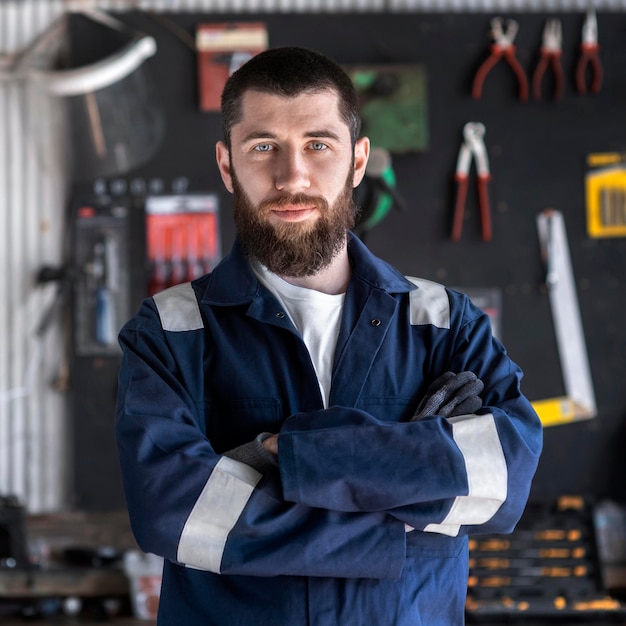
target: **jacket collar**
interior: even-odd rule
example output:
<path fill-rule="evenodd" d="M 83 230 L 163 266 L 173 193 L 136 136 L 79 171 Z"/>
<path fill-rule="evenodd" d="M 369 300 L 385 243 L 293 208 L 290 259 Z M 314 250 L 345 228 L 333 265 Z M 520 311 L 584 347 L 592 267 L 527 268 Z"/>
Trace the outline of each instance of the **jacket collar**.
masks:
<path fill-rule="evenodd" d="M 198 279 L 197 284 L 205 282 L 206 286 L 201 300 L 203 304 L 218 305 L 238 305 L 248 303 L 261 294 L 263 288 L 251 270 L 249 262 L 238 241 L 236 239 L 230 252 L 209 275 Z M 375 288 L 391 293 L 402 293 L 411 291 L 417 287 L 394 268 L 374 255 L 369 250 L 354 233 L 349 233 L 348 251 L 352 267 L 351 281 L 360 280 Z"/>
<path fill-rule="evenodd" d="M 348 251 L 352 264 L 353 274 L 351 280 L 360 279 L 374 287 L 390 293 L 405 293 L 413 290 L 415 286 L 409 281 L 395 268 L 388 263 L 375 256 L 355 234 L 349 232 Z"/>

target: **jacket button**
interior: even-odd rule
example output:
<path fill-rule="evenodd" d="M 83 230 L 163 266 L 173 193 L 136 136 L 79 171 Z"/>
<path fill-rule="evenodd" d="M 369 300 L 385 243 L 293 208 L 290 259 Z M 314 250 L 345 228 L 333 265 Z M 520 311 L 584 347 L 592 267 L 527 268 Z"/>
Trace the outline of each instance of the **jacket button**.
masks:
<path fill-rule="evenodd" d="M 382 322 L 381 321 L 380 319 L 375 318 L 371 320 L 371 324 L 372 326 L 376 327 L 380 326 Z"/>
<path fill-rule="evenodd" d="M 280 319 L 284 318 L 285 317 L 285 313 L 281 311 L 277 312 L 276 312 L 275 316 Z"/>

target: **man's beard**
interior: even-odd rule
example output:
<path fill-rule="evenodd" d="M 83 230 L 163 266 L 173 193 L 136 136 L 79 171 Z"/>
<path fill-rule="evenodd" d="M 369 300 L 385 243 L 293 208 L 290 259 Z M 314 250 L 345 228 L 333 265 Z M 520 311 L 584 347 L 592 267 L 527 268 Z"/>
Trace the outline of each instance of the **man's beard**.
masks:
<path fill-rule="evenodd" d="M 303 194 L 283 196 L 274 200 L 267 200 L 255 207 L 249 199 L 231 167 L 233 191 L 234 220 L 238 238 L 245 252 L 251 257 L 257 260 L 274 273 L 281 276 L 296 277 L 312 276 L 329 265 L 343 247 L 349 229 L 354 228 L 357 212 L 353 201 L 352 190 L 352 170 L 348 177 L 343 190 L 331 207 L 323 197 Z M 320 214 L 313 226 L 306 222 L 285 222 L 274 225 L 268 221 L 272 209 L 282 206 L 299 204 L 306 207 L 314 204 Z"/>

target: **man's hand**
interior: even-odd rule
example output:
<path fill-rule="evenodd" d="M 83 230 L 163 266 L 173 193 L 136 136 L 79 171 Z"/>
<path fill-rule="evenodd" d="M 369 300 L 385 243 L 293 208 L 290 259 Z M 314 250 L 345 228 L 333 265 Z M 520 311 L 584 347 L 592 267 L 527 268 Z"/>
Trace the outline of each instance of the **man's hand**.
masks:
<path fill-rule="evenodd" d="M 479 396 L 484 387 L 482 382 L 473 372 L 465 371 L 458 374 L 447 372 L 442 375 L 431 384 L 425 397 L 421 400 L 411 421 L 417 421 L 428 415 L 441 415 L 445 417 L 449 417 L 473 413 L 482 406 L 482 400 Z"/>
<path fill-rule="evenodd" d="M 269 433 L 261 433 L 252 441 L 224 453 L 225 456 L 246 464 L 254 468 L 261 473 L 266 473 L 274 469 L 278 466 L 277 457 L 277 435 L 273 435 Z M 270 439 L 275 440 L 266 448 L 266 442 Z"/>
<path fill-rule="evenodd" d="M 263 440 L 262 443 L 263 446 L 267 451 L 276 456 L 278 455 L 278 435 L 274 434 L 275 435 L 271 435 Z"/>

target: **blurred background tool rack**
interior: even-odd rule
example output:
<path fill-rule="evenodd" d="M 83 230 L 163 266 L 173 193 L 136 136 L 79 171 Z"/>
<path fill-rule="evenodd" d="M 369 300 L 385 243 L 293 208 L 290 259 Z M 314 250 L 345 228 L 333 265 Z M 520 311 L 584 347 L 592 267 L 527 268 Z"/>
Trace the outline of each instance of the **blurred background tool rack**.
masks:
<path fill-rule="evenodd" d="M 506 621 L 535 624 L 542 620 L 563 623 L 597 623 L 602 620 L 624 623 L 626 619 L 626 604 L 621 600 L 611 596 L 606 587 L 598 544 L 593 506 L 578 496 L 563 496 L 552 503 L 530 503 L 514 532 L 509 535 L 487 535 L 470 538 L 470 571 L 468 583 L 467 613 L 468 623 L 490 623 Z"/>

